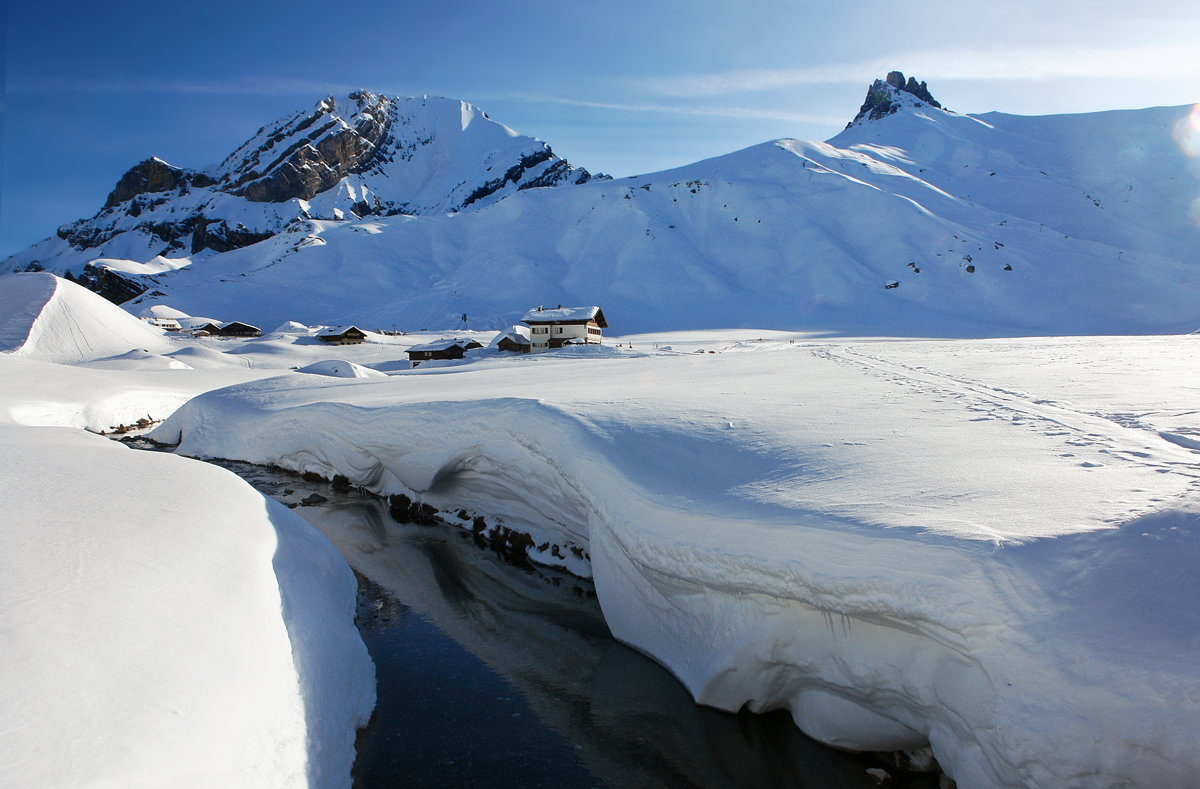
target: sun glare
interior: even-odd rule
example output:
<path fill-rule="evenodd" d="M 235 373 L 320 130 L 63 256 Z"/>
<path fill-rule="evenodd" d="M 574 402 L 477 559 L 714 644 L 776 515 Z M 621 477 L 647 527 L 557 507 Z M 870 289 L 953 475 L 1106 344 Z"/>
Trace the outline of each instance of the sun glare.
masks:
<path fill-rule="evenodd" d="M 1175 129 L 1175 139 L 1185 153 L 1192 158 L 1200 158 L 1200 103 L 1194 105 L 1189 114 L 1178 122 Z"/>

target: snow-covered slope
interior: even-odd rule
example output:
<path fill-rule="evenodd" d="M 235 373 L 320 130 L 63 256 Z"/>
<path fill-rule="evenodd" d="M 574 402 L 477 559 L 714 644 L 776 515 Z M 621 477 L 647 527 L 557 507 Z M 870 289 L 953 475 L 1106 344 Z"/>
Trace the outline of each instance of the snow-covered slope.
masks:
<path fill-rule="evenodd" d="M 236 314 L 263 326 L 294 318 L 311 324 L 355 322 L 412 329 L 453 327 L 465 312 L 474 328 L 504 328 L 538 303 L 600 304 L 615 333 L 720 326 L 751 326 L 899 335 L 990 335 L 1191 331 L 1200 325 L 1200 230 L 1193 209 L 1200 192 L 1196 114 L 1183 107 L 1059 116 L 959 115 L 935 106 L 926 86 L 898 79 L 873 84 L 863 114 L 827 143 L 778 140 L 670 171 L 562 189 L 520 191 L 468 213 L 350 219 L 298 219 L 262 243 L 204 257 L 177 271 L 144 252 L 147 292 L 133 310 L 161 300 L 195 314 Z M 383 186 L 371 192 L 398 201 Z M 354 186 L 346 200 L 364 198 Z"/>
<path fill-rule="evenodd" d="M 58 234 L 7 260 L 6 269 L 38 267 L 61 274 L 83 275 L 97 289 L 105 286 L 98 271 L 86 271 L 87 262 L 125 274 L 155 274 L 189 264 L 192 256 L 227 251 L 271 237 L 294 220 L 317 217 L 329 219 L 397 214 L 439 214 L 483 206 L 523 188 L 587 182 L 592 176 L 555 155 L 548 145 L 493 121 L 482 110 L 459 100 L 429 97 L 398 99 L 359 91 L 344 97 L 322 99 L 312 110 L 299 111 L 265 126 L 212 170 L 188 170 L 151 157 L 124 174 L 97 215 L 59 228 Z"/>
<path fill-rule="evenodd" d="M 44 272 L 10 274 L 0 277 L 0 351 L 19 356 L 55 362 L 72 363 L 97 359 L 140 349 L 157 352 L 167 350 L 170 346 L 162 331 L 135 317 L 96 294 L 76 284 Z"/>
<path fill-rule="evenodd" d="M 293 374 L 212 392 L 190 401 L 153 434 L 188 454 L 237 458 L 348 479 L 383 494 L 401 493 L 448 512 L 482 513 L 541 542 L 586 550 L 606 620 L 616 636 L 668 665 L 700 702 L 730 710 L 787 708 L 803 730 L 827 742 L 854 749 L 918 749 L 927 745 L 962 789 L 1191 789 L 1200 770 L 1200 593 L 1193 579 L 1200 556 L 1200 425 L 1194 405 L 1200 338 L 1190 336 L 943 341 L 817 342 L 796 338 L 731 343 L 712 333 L 687 340 L 659 337 L 678 351 L 581 348 L 576 353 L 478 361 L 467 371 L 417 369 L 381 380 L 338 380 Z"/>
<path fill-rule="evenodd" d="M 960 335 L 1185 331 L 1200 325 L 1200 228 L 1190 219 L 1191 199 L 1200 188 L 1186 153 L 1175 142 L 1172 129 L 1189 118 L 1187 107 L 1049 118 L 961 116 L 914 102 L 881 119 L 860 121 L 826 144 L 781 140 L 662 173 L 562 190 L 538 190 L 517 195 L 469 215 L 298 224 L 270 241 L 211 259 L 188 273 L 161 277 L 156 287 L 184 309 L 259 316 L 268 323 L 290 317 L 309 322 L 348 320 L 413 329 L 451 326 L 466 312 L 475 325 L 501 329 L 537 303 L 601 304 L 615 332 L 739 326 L 840 330 L 858 333 Z M 1119 156 L 1120 141 L 1141 146 L 1140 156 Z"/>
<path fill-rule="evenodd" d="M 88 370 L 0 354 L 0 643 L 0 785 L 8 787 L 349 787 L 356 727 L 366 724 L 374 703 L 373 666 L 353 625 L 356 582 L 340 556 L 303 520 L 221 469 L 157 453 L 139 452 L 67 425 L 97 429 L 177 406 L 196 390 L 230 381 L 230 376 L 184 372 L 187 378 Z"/>

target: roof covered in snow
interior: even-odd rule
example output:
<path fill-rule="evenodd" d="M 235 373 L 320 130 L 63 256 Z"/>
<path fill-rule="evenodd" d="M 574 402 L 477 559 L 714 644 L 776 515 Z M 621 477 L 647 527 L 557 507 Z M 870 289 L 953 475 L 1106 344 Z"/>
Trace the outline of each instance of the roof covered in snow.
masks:
<path fill-rule="evenodd" d="M 494 347 L 506 339 L 520 345 L 531 345 L 530 329 L 526 326 L 513 325 L 507 330 L 498 333 L 492 341 L 491 346 Z"/>
<path fill-rule="evenodd" d="M 353 325 L 347 326 L 336 326 L 323 328 L 316 332 L 316 337 L 337 336 L 341 336 L 353 330 L 365 334 L 365 331 Z"/>
<path fill-rule="evenodd" d="M 525 314 L 521 321 L 531 324 L 560 323 L 583 323 L 594 320 L 602 327 L 608 327 L 600 307 L 594 305 L 582 307 L 564 307 L 560 306 L 552 309 L 547 309 L 539 307 L 531 310 Z"/>
<path fill-rule="evenodd" d="M 418 345 L 414 345 L 407 349 L 406 353 L 419 352 L 429 352 L 444 351 L 456 346 L 460 346 L 465 349 L 473 347 L 481 347 L 481 345 L 474 340 L 469 338 L 455 338 L 433 341 Z"/>

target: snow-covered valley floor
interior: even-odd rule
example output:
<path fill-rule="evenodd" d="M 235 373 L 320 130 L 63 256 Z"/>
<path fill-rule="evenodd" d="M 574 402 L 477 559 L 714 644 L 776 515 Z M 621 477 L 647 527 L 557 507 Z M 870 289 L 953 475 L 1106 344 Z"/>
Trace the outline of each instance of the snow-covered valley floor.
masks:
<path fill-rule="evenodd" d="M 142 683 L 133 703 L 119 696 L 133 666 L 191 663 L 159 641 L 138 645 L 106 635 L 132 615 L 126 600 L 93 591 L 116 576 L 135 593 L 177 566 L 192 568 L 166 596 L 188 611 L 249 613 L 237 586 L 209 580 L 214 555 L 126 533 L 114 542 L 95 535 L 170 523 L 229 548 L 242 521 L 267 523 L 238 485 L 183 459 L 135 453 L 61 426 L 99 428 L 122 414 L 147 414 L 148 392 L 173 414 L 151 434 L 189 456 L 231 458 L 347 479 L 381 495 L 402 494 L 441 509 L 484 515 L 543 543 L 579 549 L 573 571 L 591 574 L 606 621 L 616 636 L 669 668 L 701 703 L 728 710 L 787 708 L 805 733 L 854 750 L 931 749 L 960 787 L 1189 787 L 1200 772 L 1200 592 L 1195 582 L 1200 521 L 1200 336 L 1100 337 L 986 340 L 836 341 L 774 332 L 704 333 L 617 338 L 606 345 L 535 356 L 477 353 L 466 361 L 407 370 L 379 356 L 371 363 L 389 376 L 353 379 L 289 372 L 319 351 L 278 340 L 227 344 L 252 366 L 153 371 L 154 353 L 97 370 L 0 355 L 0 419 L 5 436 L 3 582 L 6 683 L 6 716 L 19 724 L 6 734 L 0 775 L 52 786 L 48 745 L 73 752 L 81 741 L 77 694 L 101 698 L 90 719 L 170 717 L 179 708 L 221 715 L 199 697 L 207 684 L 235 694 L 242 680 L 209 663 L 186 703 L 164 701 L 166 690 Z M 47 600 L 31 593 L 45 577 L 65 579 L 50 597 L 76 613 L 53 639 L 31 640 Z M 90 668 L 83 686 L 63 693 L 47 653 Z M 349 737 L 362 706 L 331 703 L 328 711 Z M 55 759 L 56 768 L 95 780 L 87 762 Z M 60 546 L 46 554 L 54 528 L 69 529 Z M 351 362 L 383 346 L 344 349 Z M 99 741 L 129 747 L 126 737 L 106 731 Z M 261 692 L 262 709 L 279 710 L 275 696 Z M 139 775 L 168 768 L 152 759 Z"/>

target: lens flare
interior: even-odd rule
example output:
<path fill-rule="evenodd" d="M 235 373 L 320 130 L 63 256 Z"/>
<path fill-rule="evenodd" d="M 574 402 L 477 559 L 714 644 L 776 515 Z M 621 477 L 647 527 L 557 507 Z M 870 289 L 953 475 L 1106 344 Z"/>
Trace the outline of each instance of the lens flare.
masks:
<path fill-rule="evenodd" d="M 1173 135 L 1181 150 L 1192 160 L 1189 168 L 1199 183 L 1200 181 L 1200 102 L 1192 107 L 1188 115 L 1179 121 L 1173 131 Z M 1200 196 L 1191 201 L 1188 212 L 1191 222 L 1200 228 Z"/>
<path fill-rule="evenodd" d="M 1181 149 L 1191 158 L 1200 158 L 1200 104 L 1195 104 L 1187 116 L 1179 121 L 1174 130 L 1174 136 Z"/>

